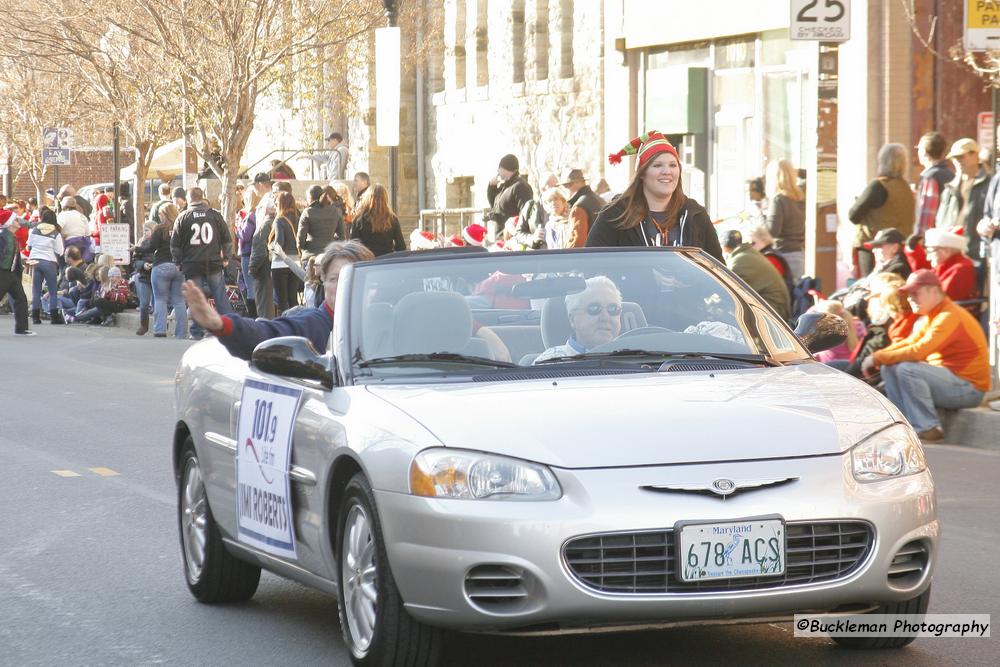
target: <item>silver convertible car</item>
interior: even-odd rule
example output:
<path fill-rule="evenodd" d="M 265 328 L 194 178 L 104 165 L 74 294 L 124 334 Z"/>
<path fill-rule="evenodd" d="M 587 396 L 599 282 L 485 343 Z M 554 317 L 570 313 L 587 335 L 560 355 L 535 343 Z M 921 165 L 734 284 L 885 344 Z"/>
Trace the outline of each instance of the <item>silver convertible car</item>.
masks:
<path fill-rule="evenodd" d="M 870 386 L 815 361 L 810 353 L 842 343 L 846 324 L 830 314 L 807 314 L 794 332 L 748 286 L 699 249 L 632 248 L 504 253 L 445 251 L 403 253 L 345 267 L 340 274 L 333 329 L 321 351 L 302 337 L 277 338 L 258 344 L 249 363 L 231 356 L 215 339 L 191 346 L 177 370 L 173 459 L 179 491 L 180 538 L 187 586 L 201 602 L 242 601 L 254 595 L 262 568 L 338 596 L 342 634 L 357 665 L 421 665 L 434 663 L 448 631 L 532 634 L 655 627 L 676 624 L 786 619 L 796 612 L 924 613 L 940 538 L 934 487 L 918 438 L 896 408 Z M 912 637 L 836 638 L 854 647 L 897 647 Z"/>

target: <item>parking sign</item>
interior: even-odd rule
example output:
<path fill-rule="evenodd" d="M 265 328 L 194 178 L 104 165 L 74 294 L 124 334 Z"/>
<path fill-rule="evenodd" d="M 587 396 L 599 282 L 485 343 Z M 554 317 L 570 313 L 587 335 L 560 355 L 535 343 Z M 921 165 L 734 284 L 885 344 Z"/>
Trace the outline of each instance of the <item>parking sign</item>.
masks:
<path fill-rule="evenodd" d="M 835 42 L 847 41 L 850 37 L 850 0 L 791 0 L 790 39 Z"/>

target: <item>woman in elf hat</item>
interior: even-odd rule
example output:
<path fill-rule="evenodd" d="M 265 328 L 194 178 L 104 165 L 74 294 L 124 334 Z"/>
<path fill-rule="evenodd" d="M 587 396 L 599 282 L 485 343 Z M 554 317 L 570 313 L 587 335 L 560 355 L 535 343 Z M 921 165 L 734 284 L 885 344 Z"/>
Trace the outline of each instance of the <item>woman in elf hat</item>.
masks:
<path fill-rule="evenodd" d="M 630 183 L 622 194 L 598 214 L 587 238 L 586 246 L 681 246 L 698 247 L 722 262 L 722 253 L 718 237 L 705 208 L 684 195 L 681 184 L 681 164 L 676 150 L 661 132 L 652 131 L 632 140 L 624 149 L 608 157 L 611 164 L 619 164 L 624 155 L 638 155 L 638 168 Z"/>

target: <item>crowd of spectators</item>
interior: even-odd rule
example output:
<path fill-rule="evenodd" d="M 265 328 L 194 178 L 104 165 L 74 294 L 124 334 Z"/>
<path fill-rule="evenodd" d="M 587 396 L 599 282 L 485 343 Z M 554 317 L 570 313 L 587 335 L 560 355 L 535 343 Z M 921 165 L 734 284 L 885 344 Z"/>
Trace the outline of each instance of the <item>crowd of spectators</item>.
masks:
<path fill-rule="evenodd" d="M 354 241 L 374 257 L 409 249 L 385 187 L 361 171 L 354 175 L 353 191 L 343 179 L 346 148 L 332 135 L 330 161 L 342 178 L 328 186 L 312 185 L 301 202 L 292 195 L 291 173 L 282 162 L 261 173 L 240 193 L 242 207 L 231 225 L 210 205 L 199 187 L 185 191 L 162 184 L 128 266 L 118 267 L 109 255 L 99 253 L 101 227 L 113 218 L 114 192 L 99 191 L 88 202 L 67 185 L 57 194 L 55 207 L 0 199 L 5 234 L 0 236 L 0 280 L 6 289 L 17 260 L 31 271 L 31 321 L 109 323 L 125 307 L 139 308 L 139 335 L 166 336 L 170 316 L 178 338 L 189 336 L 186 297 L 197 288 L 220 315 L 272 319 L 300 306 L 322 307 L 328 279 L 320 265 L 332 243 Z M 983 325 L 989 315 L 982 298 L 987 272 L 986 249 L 1000 243 L 1000 176 L 986 177 L 973 139 L 959 139 L 948 152 L 941 136 L 931 132 L 920 141 L 918 153 L 924 169 L 913 192 L 907 183 L 908 157 L 902 146 L 887 143 L 878 154 L 877 174 L 848 214 L 857 231 L 852 259 L 858 280 L 828 300 L 819 300 L 812 308 L 844 319 L 848 336 L 840 346 L 817 355 L 817 360 L 882 387 L 927 440 L 943 437 L 932 408 L 971 404 L 990 388 Z M 445 239 L 418 228 L 410 237 L 409 250 L 472 245 L 499 251 L 626 245 L 696 245 L 725 263 L 786 321 L 795 323 L 795 285 L 803 278 L 804 190 L 796 169 L 785 159 L 771 160 L 764 177 L 748 181 L 748 238 L 734 229 L 715 235 L 704 208 L 681 191 L 679 154 L 660 133 L 651 132 L 634 140 L 611 160 L 635 154 L 638 165 L 625 192 L 611 200 L 606 183 L 592 190 L 580 168 L 567 169 L 562 178 L 550 173 L 532 189 L 515 155 L 504 155 L 486 193 L 490 206 L 482 220 Z M 195 317 L 189 334 L 198 339 L 203 331 Z M 11 242 L 19 250 L 16 259 L 8 253 Z"/>

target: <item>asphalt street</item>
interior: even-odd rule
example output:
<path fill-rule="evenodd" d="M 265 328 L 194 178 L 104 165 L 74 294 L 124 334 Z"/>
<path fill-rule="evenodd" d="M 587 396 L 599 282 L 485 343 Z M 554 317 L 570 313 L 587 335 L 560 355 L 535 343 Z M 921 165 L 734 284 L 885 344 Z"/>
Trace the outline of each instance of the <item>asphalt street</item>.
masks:
<path fill-rule="evenodd" d="M 138 337 L 128 331 L 97 327 L 40 325 L 34 338 L 14 337 L 12 317 L 0 316 L 0 475 L 0 665 L 237 665 L 350 664 L 339 631 L 335 599 L 265 573 L 255 598 L 241 605 L 209 606 L 196 603 L 185 587 L 176 530 L 175 489 L 169 455 L 173 415 L 173 373 L 189 342 Z M 531 638 L 455 636 L 448 647 L 447 662 L 452 665 L 621 665 L 652 666 L 681 664 L 978 666 L 1000 664 L 1000 638 L 984 639 L 921 639 L 903 651 L 858 653 L 839 649 L 827 640 L 794 638 L 790 624 L 675 629 L 641 633 Z M 937 486 L 944 534 L 930 612 L 989 613 L 1000 619 L 999 520 L 1000 453 L 943 444 L 927 448 Z"/>

